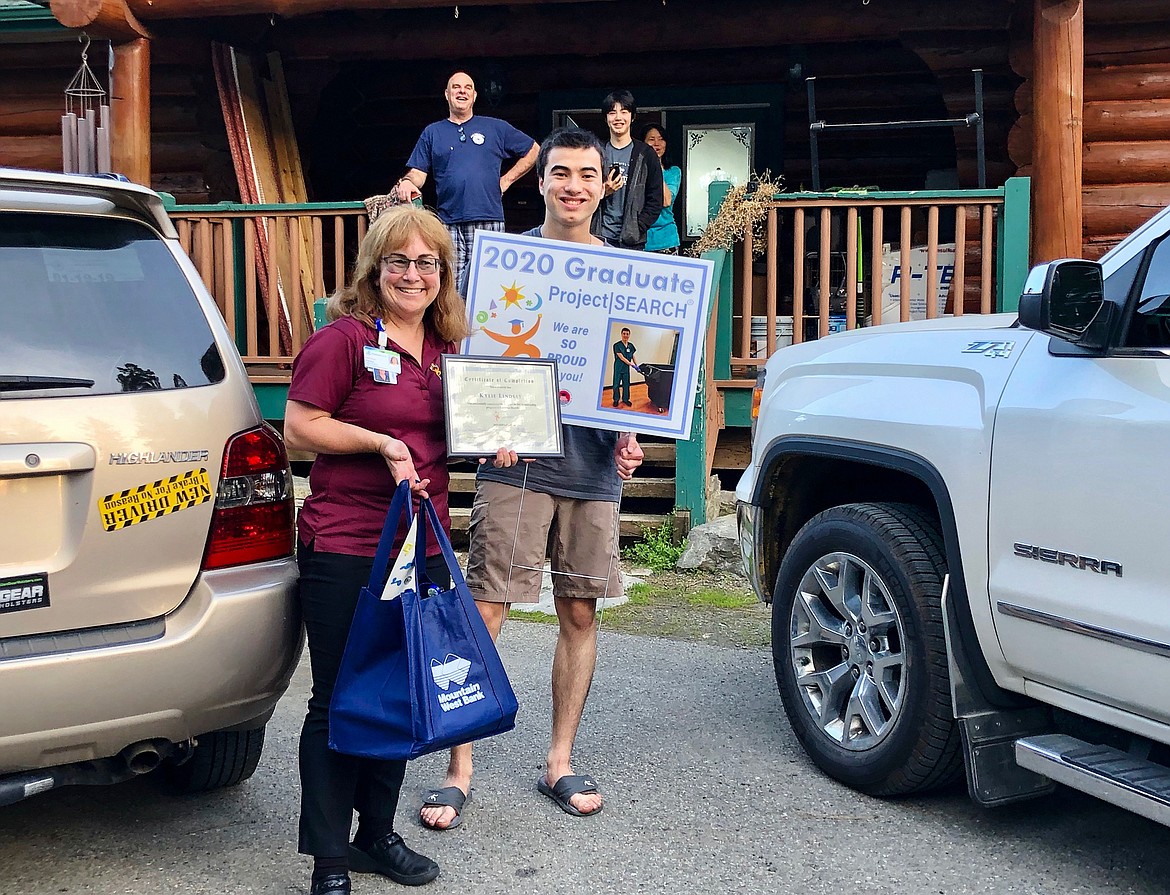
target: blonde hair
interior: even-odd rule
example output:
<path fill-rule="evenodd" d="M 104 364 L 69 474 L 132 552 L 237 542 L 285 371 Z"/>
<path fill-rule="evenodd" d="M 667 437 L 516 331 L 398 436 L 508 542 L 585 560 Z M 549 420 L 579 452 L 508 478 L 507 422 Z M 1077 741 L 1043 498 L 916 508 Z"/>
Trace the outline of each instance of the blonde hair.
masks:
<path fill-rule="evenodd" d="M 387 316 L 389 310 L 382 297 L 379 284 L 382 256 L 401 250 L 416 235 L 438 254 L 441 264 L 440 286 L 437 296 L 425 312 L 424 325 L 430 327 L 443 342 L 457 342 L 469 335 L 465 303 L 456 290 L 455 263 L 455 250 L 447 229 L 433 212 L 406 203 L 388 210 L 376 218 L 360 245 L 350 284 L 333 294 L 327 304 L 327 320 L 332 321 L 349 315 L 372 326 L 374 318 Z"/>

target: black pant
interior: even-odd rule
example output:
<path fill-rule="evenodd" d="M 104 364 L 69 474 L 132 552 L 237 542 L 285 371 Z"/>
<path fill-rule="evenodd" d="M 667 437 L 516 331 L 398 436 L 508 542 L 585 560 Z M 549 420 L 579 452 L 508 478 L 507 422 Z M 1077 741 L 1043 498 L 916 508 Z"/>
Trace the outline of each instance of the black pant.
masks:
<path fill-rule="evenodd" d="M 353 811 L 376 828 L 391 829 L 406 768 L 406 761 L 384 761 L 348 756 L 332 751 L 328 745 L 328 708 L 361 588 L 368 582 L 373 558 L 318 552 L 303 543 L 298 546 L 299 594 L 307 635 L 313 684 L 300 740 L 299 756 L 302 793 L 298 851 L 317 857 L 344 857 L 347 853 Z M 427 577 L 444 590 L 450 587 L 449 574 L 441 554 L 427 559 Z"/>

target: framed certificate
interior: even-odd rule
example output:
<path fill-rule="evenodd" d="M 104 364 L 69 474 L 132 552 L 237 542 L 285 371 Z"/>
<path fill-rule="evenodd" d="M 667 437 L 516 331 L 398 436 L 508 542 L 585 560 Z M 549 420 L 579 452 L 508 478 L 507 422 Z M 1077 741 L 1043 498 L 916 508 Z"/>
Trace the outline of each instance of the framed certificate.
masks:
<path fill-rule="evenodd" d="M 441 357 L 448 456 L 456 457 L 491 457 L 499 447 L 508 447 L 524 458 L 563 457 L 563 447 L 557 370 L 555 360 L 454 355 Z"/>

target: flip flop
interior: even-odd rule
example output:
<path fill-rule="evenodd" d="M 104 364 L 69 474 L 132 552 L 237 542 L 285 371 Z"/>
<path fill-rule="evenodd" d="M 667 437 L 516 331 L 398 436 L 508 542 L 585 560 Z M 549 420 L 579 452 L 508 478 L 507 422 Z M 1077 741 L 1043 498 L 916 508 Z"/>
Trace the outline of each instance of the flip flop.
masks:
<path fill-rule="evenodd" d="M 443 832 L 457 828 L 462 823 L 462 811 L 468 798 L 458 786 L 448 786 L 440 788 L 429 790 L 424 797 L 420 812 L 419 822 L 422 826 L 436 831 Z M 452 821 L 445 827 L 434 826 L 423 820 L 421 816 L 421 810 L 429 807 L 449 807 L 454 809 L 456 813 Z"/>
<path fill-rule="evenodd" d="M 590 812 L 582 812 L 570 803 L 571 797 L 578 794 L 592 794 L 598 792 L 596 781 L 589 775 L 564 775 L 551 787 L 543 776 L 537 780 L 537 790 L 551 799 L 565 812 L 575 817 L 588 817 L 601 812 L 603 805 Z"/>

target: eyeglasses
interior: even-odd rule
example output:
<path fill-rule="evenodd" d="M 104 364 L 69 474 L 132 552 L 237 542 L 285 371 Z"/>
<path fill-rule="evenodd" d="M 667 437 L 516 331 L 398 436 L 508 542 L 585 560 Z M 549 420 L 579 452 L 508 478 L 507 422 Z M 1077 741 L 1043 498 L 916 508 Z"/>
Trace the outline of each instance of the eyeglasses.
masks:
<path fill-rule="evenodd" d="M 462 125 L 457 127 L 460 142 L 466 142 L 467 138 Z"/>
<path fill-rule="evenodd" d="M 420 275 L 429 275 L 441 270 L 441 261 L 437 258 L 426 256 L 421 256 L 417 258 L 409 258 L 403 255 L 385 255 L 380 258 L 381 264 L 387 269 L 396 274 L 405 274 L 412 262 L 415 266 L 417 271 Z"/>

